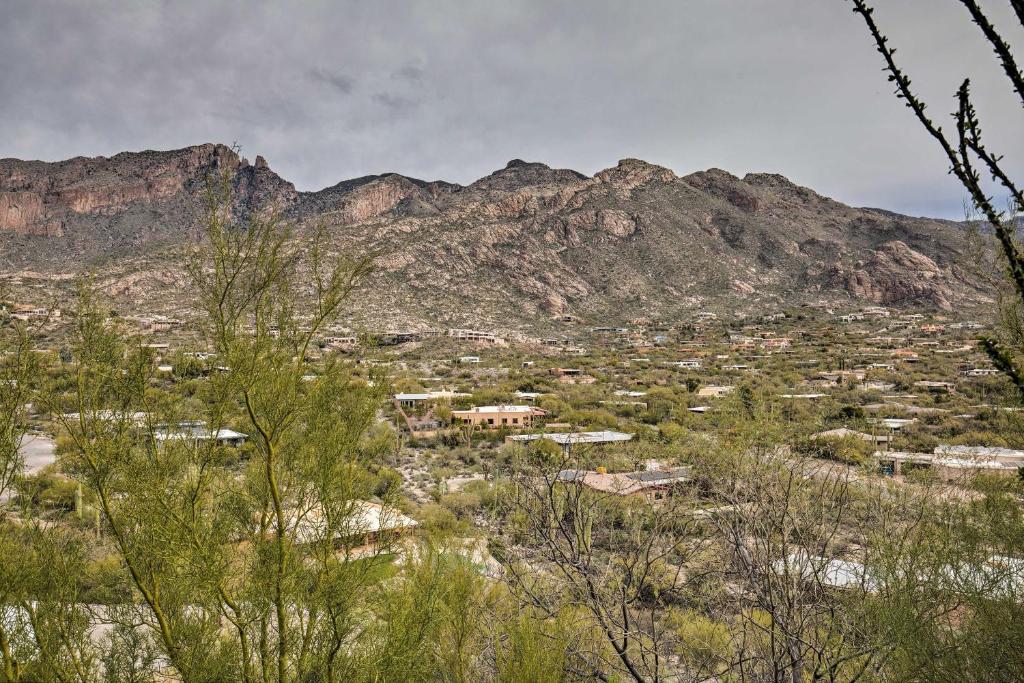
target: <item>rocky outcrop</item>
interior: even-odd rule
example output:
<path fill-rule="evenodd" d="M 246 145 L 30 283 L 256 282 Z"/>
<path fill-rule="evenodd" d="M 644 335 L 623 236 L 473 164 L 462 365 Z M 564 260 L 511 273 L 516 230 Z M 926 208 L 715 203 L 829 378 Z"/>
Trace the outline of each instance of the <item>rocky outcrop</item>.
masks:
<path fill-rule="evenodd" d="M 32 192 L 18 191 L 16 192 L 0 192 L 0 231 L 7 230 L 23 235 L 40 235 L 59 236 L 61 232 L 61 222 L 57 220 L 48 220 L 44 218 L 43 201 L 41 196 Z"/>
<path fill-rule="evenodd" d="M 599 172 L 594 177 L 597 182 L 610 184 L 621 190 L 630 191 L 653 182 L 669 183 L 677 179 L 676 175 L 669 169 L 640 160 L 631 158 L 620 160 L 616 166 Z"/>
<path fill-rule="evenodd" d="M 528 162 L 518 159 L 513 159 L 505 167 L 473 183 L 469 188 L 478 191 L 513 192 L 525 188 L 578 182 L 588 179 L 583 174 L 567 169 L 554 169 L 542 163 Z"/>
<path fill-rule="evenodd" d="M 614 209 L 597 209 L 599 210 L 578 211 L 569 215 L 564 223 L 567 233 L 576 234 L 580 231 L 601 231 L 620 238 L 627 237 L 637 231 L 637 219 L 625 211 Z"/>
<path fill-rule="evenodd" d="M 290 203 L 297 197 L 293 186 L 275 175 L 260 156 L 255 167 L 246 165 L 234 150 L 223 145 L 206 144 L 168 152 L 121 153 L 112 157 L 76 158 L 54 164 L 5 159 L 0 162 L 0 228 L 23 234 L 62 235 L 62 226 L 76 222 L 74 216 L 111 216 L 153 205 L 168 204 L 167 212 L 183 209 L 181 204 L 198 198 L 212 179 L 225 172 L 241 198 L 247 203 L 277 202 Z"/>
<path fill-rule="evenodd" d="M 721 169 L 710 169 L 707 171 L 695 173 L 682 178 L 686 184 L 710 195 L 724 200 L 733 206 L 747 213 L 756 213 L 760 206 L 760 200 L 755 187 Z"/>
<path fill-rule="evenodd" d="M 900 240 L 882 244 L 868 259 L 857 261 L 851 269 L 837 264 L 832 271 L 833 283 L 843 286 L 852 296 L 885 305 L 929 304 L 944 309 L 950 309 L 955 296 L 951 285 L 956 281 L 951 273 L 943 270 L 931 258 L 912 249 Z"/>
<path fill-rule="evenodd" d="M 344 223 L 355 223 L 370 220 L 387 214 L 404 202 L 415 200 L 425 205 L 429 205 L 429 199 L 420 187 L 408 179 L 398 175 L 387 175 L 358 186 L 336 198 L 324 207 L 325 212 L 335 214 L 334 219 Z"/>

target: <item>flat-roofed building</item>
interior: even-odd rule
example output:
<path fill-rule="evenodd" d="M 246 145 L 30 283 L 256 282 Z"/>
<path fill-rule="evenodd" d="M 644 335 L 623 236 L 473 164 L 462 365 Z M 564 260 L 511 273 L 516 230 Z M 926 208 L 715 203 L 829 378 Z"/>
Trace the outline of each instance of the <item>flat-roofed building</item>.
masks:
<path fill-rule="evenodd" d="M 925 453 L 894 451 L 873 453 L 884 473 L 896 475 L 902 474 L 908 467 L 929 469 L 945 481 L 953 481 L 969 475 L 984 472 L 1011 476 L 1015 476 L 1024 465 L 1024 451 L 1014 449 L 978 446 L 956 446 L 940 445 L 935 448 L 933 453 Z"/>
<path fill-rule="evenodd" d="M 704 397 L 721 398 L 731 393 L 735 388 L 735 386 L 724 386 L 709 385 L 698 388 L 697 396 Z"/>
<path fill-rule="evenodd" d="M 495 406 L 477 406 L 467 410 L 458 410 L 452 411 L 452 418 L 454 423 L 475 428 L 490 429 L 510 428 L 515 429 L 532 428 L 535 418 L 545 416 L 547 412 L 533 406 L 519 405 L 497 405 Z"/>
<path fill-rule="evenodd" d="M 651 470 L 622 473 L 606 473 L 599 467 L 597 471 L 581 470 L 561 470 L 557 476 L 558 481 L 568 485 L 579 484 L 599 493 L 611 494 L 621 496 L 640 496 L 655 501 L 666 498 L 674 486 L 690 481 L 692 472 L 687 466 L 682 468 Z"/>
<path fill-rule="evenodd" d="M 224 427 L 214 432 L 208 429 L 204 421 L 188 421 L 171 424 L 158 424 L 153 435 L 154 440 L 159 444 L 178 441 L 193 442 L 215 441 L 220 445 L 224 446 L 239 447 L 245 444 L 248 435 Z"/>
<path fill-rule="evenodd" d="M 559 445 L 566 451 L 577 445 L 604 445 L 612 443 L 620 443 L 632 440 L 633 434 L 606 430 L 604 431 L 557 433 L 548 433 L 516 435 L 508 437 L 507 441 L 514 442 L 527 442 L 539 440 L 549 440 Z"/>
<path fill-rule="evenodd" d="M 474 330 L 453 328 L 448 330 L 447 335 L 456 340 L 487 343 L 497 345 L 505 345 L 506 339 L 492 333 Z"/>
<path fill-rule="evenodd" d="M 394 395 L 394 399 L 402 408 L 414 408 L 424 403 L 454 398 L 470 396 L 471 394 L 445 390 L 416 393 L 399 393 Z"/>

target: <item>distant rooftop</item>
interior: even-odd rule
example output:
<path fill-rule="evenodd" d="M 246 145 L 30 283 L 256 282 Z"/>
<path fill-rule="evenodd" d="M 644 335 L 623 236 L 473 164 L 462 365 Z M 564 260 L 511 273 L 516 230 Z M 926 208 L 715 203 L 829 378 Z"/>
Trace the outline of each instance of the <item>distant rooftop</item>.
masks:
<path fill-rule="evenodd" d="M 539 411 L 534 406 L 517 405 L 497 405 L 493 406 L 476 406 L 468 410 L 456 411 L 452 413 L 464 413 L 468 412 L 479 413 L 496 413 L 500 412 L 513 413 L 531 413 Z"/>
<path fill-rule="evenodd" d="M 573 444 L 593 444 L 632 441 L 633 434 L 611 431 L 596 431 L 594 432 L 554 433 L 528 434 L 511 436 L 510 440 L 522 442 L 544 439 L 550 440 L 563 446 Z"/>

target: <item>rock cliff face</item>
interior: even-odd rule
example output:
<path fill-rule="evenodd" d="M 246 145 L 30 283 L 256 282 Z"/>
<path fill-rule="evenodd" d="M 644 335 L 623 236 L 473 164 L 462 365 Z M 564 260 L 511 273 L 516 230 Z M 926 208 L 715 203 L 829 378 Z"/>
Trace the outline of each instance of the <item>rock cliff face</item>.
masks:
<path fill-rule="evenodd" d="M 31 192 L 19 191 L 0 192 L 0 229 L 8 229 L 20 234 L 38 234 L 60 236 L 60 221 L 47 221 L 44 216 L 43 201 L 41 195 Z"/>
<path fill-rule="evenodd" d="M 957 294 L 951 285 L 957 280 L 953 273 L 938 266 L 932 259 L 912 249 L 900 240 L 884 243 L 865 260 L 858 260 L 851 269 L 838 264 L 834 271 L 834 283 L 843 287 L 853 296 L 866 299 L 882 305 L 898 305 L 916 302 L 926 302 L 943 309 L 950 309 Z"/>
<path fill-rule="evenodd" d="M 287 206 L 298 198 L 293 186 L 277 177 L 261 158 L 253 167 L 225 145 L 206 144 L 168 152 L 122 153 L 110 158 L 77 158 L 55 163 L 0 159 L 0 233 L 7 231 L 23 236 L 67 237 L 66 246 L 89 255 L 109 250 L 111 242 L 143 247 L 163 231 L 172 237 L 191 222 L 210 180 L 225 172 L 230 178 L 240 206 L 247 207 L 277 202 Z"/>
<path fill-rule="evenodd" d="M 0 160 L 0 268 L 68 271 L 125 257 L 111 291 L 138 298 L 147 281 L 174 283 L 175 248 L 198 235 L 205 191 L 213 174 L 228 176 L 238 215 L 274 208 L 300 225 L 326 224 L 339 249 L 380 253 L 378 274 L 364 305 L 378 316 L 447 315 L 461 321 L 488 324 L 567 312 L 609 320 L 662 316 L 701 306 L 748 308 L 812 300 L 855 300 L 899 306 L 951 307 L 986 302 L 991 294 L 983 280 L 969 275 L 971 254 L 961 225 L 846 206 L 774 174 L 749 174 L 741 179 L 717 168 L 680 177 L 667 168 L 630 158 L 592 176 L 519 159 L 467 186 L 389 174 L 352 179 L 316 192 L 300 192 L 273 172 L 261 156 L 251 165 L 226 146 L 208 144 L 170 152 L 123 153 L 110 158 L 80 158 L 54 163 Z"/>

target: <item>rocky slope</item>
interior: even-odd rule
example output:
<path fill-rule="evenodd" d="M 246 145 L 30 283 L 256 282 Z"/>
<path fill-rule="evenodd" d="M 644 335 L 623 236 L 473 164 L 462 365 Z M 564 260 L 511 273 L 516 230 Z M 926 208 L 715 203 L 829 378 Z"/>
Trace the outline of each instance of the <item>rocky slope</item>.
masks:
<path fill-rule="evenodd" d="M 325 224 L 340 250 L 380 252 L 374 285 L 359 304 L 357 316 L 383 324 L 463 323 L 495 326 L 571 313 L 586 319 L 609 321 L 673 316 L 698 307 L 750 310 L 769 305 L 824 300 L 947 308 L 983 303 L 991 297 L 987 284 L 970 266 L 977 261 L 960 223 L 906 217 L 880 210 L 848 207 L 773 174 L 749 174 L 741 179 L 717 168 L 678 178 L 671 170 L 631 158 L 592 176 L 518 160 L 467 186 L 389 174 L 351 179 L 317 192 L 301 193 L 271 170 L 261 156 L 252 165 L 226 146 L 207 144 L 169 152 L 122 153 L 110 158 L 79 158 L 52 163 L 0 159 L 0 270 L 65 280 L 67 273 L 94 266 L 104 274 L 111 292 L 138 306 L 174 306 L 180 280 L 174 255 L 178 247 L 198 234 L 209 176 L 222 172 L 229 174 L 239 214 L 274 208 L 302 226 Z"/>

